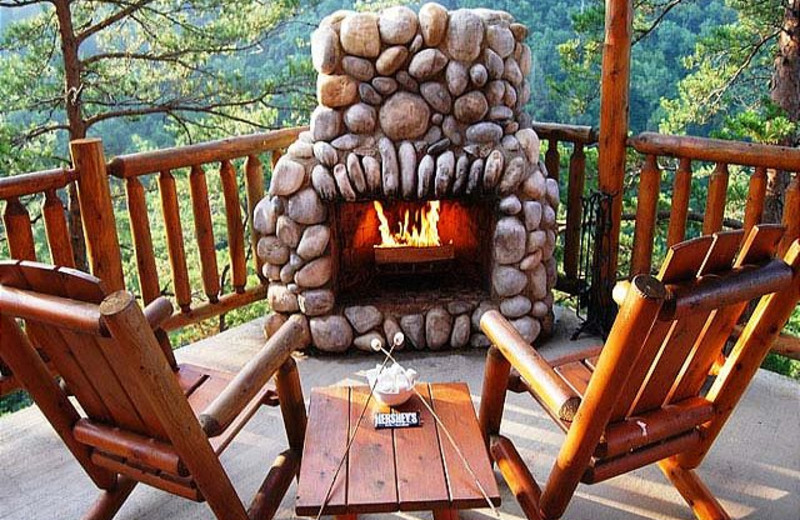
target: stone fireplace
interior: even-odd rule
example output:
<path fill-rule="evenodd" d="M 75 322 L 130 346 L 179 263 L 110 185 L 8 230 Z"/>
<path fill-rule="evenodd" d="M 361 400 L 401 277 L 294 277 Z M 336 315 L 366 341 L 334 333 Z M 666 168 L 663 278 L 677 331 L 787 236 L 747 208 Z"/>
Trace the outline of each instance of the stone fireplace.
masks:
<path fill-rule="evenodd" d="M 481 315 L 488 309 L 499 309 L 530 343 L 551 329 L 556 266 L 554 257 L 558 187 L 539 159 L 539 141 L 523 108 L 530 98 L 531 49 L 524 43 L 528 30 L 504 12 L 481 9 L 451 11 L 433 3 L 424 5 L 418 14 L 405 7 L 392 7 L 377 14 L 340 11 L 325 18 L 311 37 L 313 64 L 318 73 L 317 94 L 319 105 L 312 114 L 310 130 L 302 133 L 274 168 L 269 193 L 256 207 L 253 224 L 261 236 L 257 251 L 264 263 L 263 274 L 269 281 L 268 299 L 273 311 L 265 326 L 269 335 L 294 312 L 308 317 L 314 347 L 325 352 L 342 352 L 352 347 L 367 351 L 372 338 L 385 339 L 402 330 L 409 348 L 485 347 L 490 343 L 478 328 Z"/>

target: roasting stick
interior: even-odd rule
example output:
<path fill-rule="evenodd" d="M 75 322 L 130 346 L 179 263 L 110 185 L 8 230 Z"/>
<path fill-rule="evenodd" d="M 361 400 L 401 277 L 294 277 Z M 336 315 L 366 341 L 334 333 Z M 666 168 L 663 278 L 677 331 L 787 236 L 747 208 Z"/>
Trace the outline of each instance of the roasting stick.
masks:
<path fill-rule="evenodd" d="M 334 473 L 322 504 L 315 520 L 320 520 L 325 507 L 330 499 L 333 488 L 340 472 L 348 456 L 348 454 L 360 426 L 365 416 L 374 393 L 374 387 L 371 387 L 367 399 L 358 419 L 355 427 L 352 433 L 349 437 L 344 453 Z M 388 352 L 384 350 L 379 340 L 376 340 L 379 346 L 379 350 L 387 354 L 378 372 L 379 377 L 389 361 L 394 359 L 391 354 L 397 346 L 403 343 L 404 337 L 402 333 L 398 332 L 394 337 L 392 346 Z"/>
<path fill-rule="evenodd" d="M 455 441 L 448 429 L 443 423 L 438 415 L 416 388 L 412 388 L 423 404 L 431 414 L 440 428 L 445 434 L 448 440 L 455 450 L 471 477 L 475 482 L 478 488 L 495 516 L 500 519 L 499 513 L 492 502 L 485 489 L 471 467 L 468 461 Z M 386 351 L 382 346 L 380 340 L 376 339 L 372 341 L 371 346 L 375 351 L 380 351 L 385 354 L 387 360 L 397 363 L 396 359 L 391 355 L 395 345 L 393 345 L 391 351 Z M 395 344 L 398 342 L 395 336 Z"/>

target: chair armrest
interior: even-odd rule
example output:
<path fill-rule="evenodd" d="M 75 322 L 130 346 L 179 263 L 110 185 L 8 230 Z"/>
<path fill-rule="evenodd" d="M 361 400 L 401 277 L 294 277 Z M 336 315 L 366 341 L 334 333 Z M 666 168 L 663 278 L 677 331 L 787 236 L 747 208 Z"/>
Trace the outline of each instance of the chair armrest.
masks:
<path fill-rule="evenodd" d="M 267 383 L 274 374 L 290 356 L 292 352 L 308 345 L 311 339 L 306 318 L 299 314 L 295 314 L 271 336 L 262 348 L 237 374 L 226 387 L 199 415 L 200 424 L 210 438 L 223 433 L 244 408 Z"/>
<path fill-rule="evenodd" d="M 143 310 L 145 316 L 152 330 L 156 330 L 160 328 L 166 320 L 172 316 L 174 308 L 170 301 L 166 298 L 162 296 L 157 298 L 149 303 Z"/>
<path fill-rule="evenodd" d="M 498 311 L 493 310 L 485 313 L 480 322 L 481 329 L 509 362 L 520 374 L 540 402 L 547 407 L 560 419 L 566 421 L 572 421 L 581 401 L 579 396 L 555 371 L 538 353 L 534 347 L 526 343 L 519 333 Z"/>

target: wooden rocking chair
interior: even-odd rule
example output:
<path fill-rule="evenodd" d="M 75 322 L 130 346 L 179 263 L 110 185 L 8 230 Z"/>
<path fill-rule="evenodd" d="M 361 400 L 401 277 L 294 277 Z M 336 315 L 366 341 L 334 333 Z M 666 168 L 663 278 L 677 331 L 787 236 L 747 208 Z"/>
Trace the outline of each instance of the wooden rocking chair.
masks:
<path fill-rule="evenodd" d="M 310 341 L 308 329 L 302 318 L 291 318 L 237 375 L 191 365 L 177 365 L 160 324 L 172 314 L 172 305 L 164 298 L 155 299 L 143 312 L 129 292 L 121 291 L 107 295 L 100 280 L 82 272 L 35 263 L 0 261 L 0 354 L 91 479 L 104 492 L 84 518 L 109 519 L 115 515 L 138 481 L 197 502 L 206 500 L 218 519 L 272 518 L 299 467 L 306 422 L 304 402 L 292 351 Z M 290 448 L 277 458 L 247 512 L 219 461 L 219 455 L 262 404 L 275 406 L 280 403 Z M 56 381 L 38 351 L 45 353 L 62 381 Z M 74 396 L 80 405 L 81 413 L 67 396 Z M 267 385 L 274 373 L 276 390 Z"/>
<path fill-rule="evenodd" d="M 757 226 L 739 248 L 742 232 L 728 232 L 686 241 L 671 248 L 658 277 L 639 275 L 628 286 L 615 323 L 604 346 L 548 364 L 497 311 L 484 314 L 480 325 L 494 344 L 488 353 L 479 420 L 496 464 L 529 519 L 556 519 L 562 516 L 579 482 L 593 484 L 655 462 L 701 519 L 726 519 L 728 515 L 693 470 L 701 463 L 800 298 L 800 241 L 794 241 L 782 261 L 772 258 L 784 231 L 780 226 Z M 528 390 L 567 434 L 544 490 L 540 489 L 510 440 L 499 435 L 506 389 Z M 708 390 L 704 391 L 710 371 L 749 301 L 762 298 Z M 512 366 L 519 373 L 510 376 Z"/>

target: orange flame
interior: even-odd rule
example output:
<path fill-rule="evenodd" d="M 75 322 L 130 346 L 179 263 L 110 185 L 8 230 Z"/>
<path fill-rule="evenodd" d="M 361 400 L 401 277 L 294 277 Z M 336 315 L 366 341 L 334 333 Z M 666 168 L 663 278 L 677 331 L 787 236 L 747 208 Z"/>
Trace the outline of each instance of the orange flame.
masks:
<path fill-rule="evenodd" d="M 380 222 L 381 243 L 374 247 L 426 247 L 441 246 L 438 228 L 440 201 L 428 201 L 423 209 L 414 210 L 413 219 L 410 211 L 406 209 L 402 221 L 397 222 L 397 232 L 392 231 L 382 205 L 379 201 L 374 201 L 374 207 Z"/>

